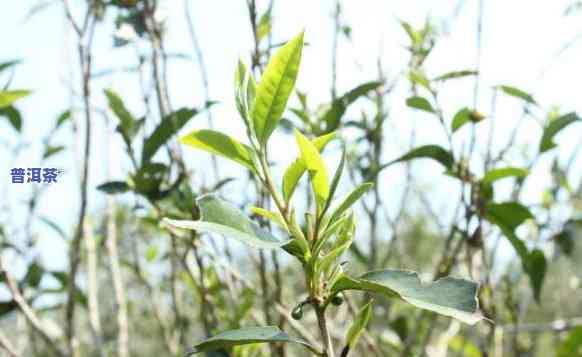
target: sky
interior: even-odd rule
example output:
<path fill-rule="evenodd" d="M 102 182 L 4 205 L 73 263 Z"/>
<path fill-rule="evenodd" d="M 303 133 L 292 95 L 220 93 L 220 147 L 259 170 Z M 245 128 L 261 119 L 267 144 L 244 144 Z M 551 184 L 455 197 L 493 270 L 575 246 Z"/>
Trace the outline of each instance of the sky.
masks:
<path fill-rule="evenodd" d="M 26 217 L 23 202 L 29 195 L 32 185 L 9 185 L 11 167 L 39 167 L 42 140 L 58 115 L 71 106 L 78 108 L 78 98 L 71 98 L 69 87 L 78 83 L 75 36 L 67 24 L 59 1 L 27 20 L 29 7 L 42 1 L 20 1 L 0 0 L 0 61 L 21 58 L 24 62 L 15 68 L 11 89 L 33 89 L 33 94 L 17 103 L 24 117 L 24 131 L 19 138 L 7 123 L 0 121 L 0 140 L 12 145 L 22 138 L 26 143 L 20 154 L 14 157 L 3 148 L 0 157 L 0 200 L 11 207 L 9 211 L 0 212 L 0 222 L 11 222 L 11 235 L 21 240 Z M 582 43 L 557 56 L 563 46 L 582 31 L 580 16 L 563 17 L 568 1 L 486 0 L 484 9 L 478 109 L 486 114 L 490 110 L 492 87 L 501 84 L 516 86 L 532 93 L 541 106 L 537 111 L 541 117 L 554 105 L 559 104 L 565 111 L 582 111 L 580 97 Z M 341 93 L 376 77 L 376 61 L 379 56 L 389 79 L 400 75 L 408 60 L 407 37 L 397 20 L 404 20 L 419 27 L 428 15 L 438 23 L 451 18 L 459 4 L 455 1 L 371 1 L 343 1 L 343 20 L 352 27 L 352 41 L 341 40 L 338 49 L 338 89 Z M 243 140 L 244 130 L 234 107 L 232 82 L 235 63 L 241 57 L 247 60 L 252 41 L 245 2 L 232 0 L 188 1 L 208 70 L 211 99 L 221 101 L 212 110 L 215 127 Z M 273 43 L 285 41 L 305 29 L 307 42 L 296 87 L 309 93 L 308 100 L 314 106 L 329 100 L 331 39 L 333 34 L 333 1 L 275 1 Z M 139 116 L 144 111 L 135 74 L 121 73 L 119 69 L 136 64 L 133 48 L 114 48 L 112 40 L 113 26 L 111 15 L 97 27 L 94 48 L 94 72 L 117 70 L 113 74 L 96 78 L 93 83 L 93 105 L 105 108 L 104 88 L 113 88 L 121 95 L 132 112 Z M 466 1 L 438 43 L 426 64 L 429 78 L 454 70 L 475 69 L 477 62 L 476 36 L 477 1 Z M 397 86 L 389 101 L 393 129 L 387 136 L 388 143 L 384 157 L 387 161 L 402 154 L 412 126 L 418 126 L 418 143 L 444 143 L 445 139 L 437 121 L 429 115 L 406 109 L 404 100 L 409 94 L 409 88 L 404 84 Z M 75 154 L 72 150 L 54 157 L 45 167 L 61 167 L 66 171 L 57 184 L 49 186 L 39 205 L 38 215 L 47 217 L 71 233 L 78 210 L 78 185 Z M 107 180 L 105 167 L 111 166 L 110 179 L 124 179 L 130 164 L 119 155 L 123 144 L 117 139 L 108 145 L 105 120 L 95 114 L 89 188 L 89 212 L 96 212 L 105 205 L 104 196 L 94 188 Z M 174 59 L 171 63 L 168 77 L 172 107 L 199 106 L 204 101 L 197 64 L 194 60 Z M 169 53 L 195 56 L 184 19 L 184 0 L 168 0 L 163 3 L 169 20 L 166 47 Z M 35 221 L 31 229 L 39 235 L 38 255 L 47 266 L 56 269 L 66 267 L 66 243 L 41 221 Z M 473 80 L 461 79 L 446 85 L 441 92 L 441 102 L 447 117 L 473 101 Z M 447 194 L 455 190 L 449 178 L 439 176 L 441 168 L 430 164 L 422 164 L 421 182 L 428 188 L 439 187 L 438 192 L 429 191 L 443 212 L 448 212 Z M 520 117 L 521 106 L 514 98 L 500 97 L 497 102 L 498 132 L 494 145 L 506 142 L 510 130 Z M 394 167 L 380 176 L 387 194 L 398 195 L 404 183 L 403 167 Z M 275 159 L 290 162 L 296 154 L 287 150 L 292 140 L 278 133 L 270 151 Z M 543 171 L 551 161 L 552 154 L 546 154 L 541 163 L 538 174 L 527 189 L 534 201 L 540 200 L 538 187 L 550 179 Z M 580 125 L 557 137 L 566 154 L 579 144 Z M 532 121 L 524 126 L 518 137 L 518 144 L 530 142 L 541 134 L 540 126 Z M 64 129 L 55 139 L 55 143 L 74 148 L 83 144 L 72 139 L 69 129 Z M 186 160 L 208 168 L 208 155 L 186 151 Z M 208 126 L 202 115 L 192 121 L 182 132 Z M 221 168 L 226 174 L 241 175 L 235 165 L 221 161 Z M 104 155 L 106 146 L 112 151 L 111 163 Z M 487 124 L 480 124 L 479 133 L 487 133 Z M 78 11 L 80 1 L 71 1 Z M 267 1 L 258 1 L 263 9 Z M 337 163 L 337 156 L 328 159 Z"/>

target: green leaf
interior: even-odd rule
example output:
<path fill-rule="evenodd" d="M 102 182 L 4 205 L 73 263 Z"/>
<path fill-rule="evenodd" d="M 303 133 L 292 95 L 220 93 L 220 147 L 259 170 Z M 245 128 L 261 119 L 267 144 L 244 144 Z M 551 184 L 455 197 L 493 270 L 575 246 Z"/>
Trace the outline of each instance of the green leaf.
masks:
<path fill-rule="evenodd" d="M 256 90 L 255 86 L 256 86 L 254 79 L 252 75 L 245 64 L 239 58 L 235 72 L 235 101 L 236 107 L 248 130 L 252 132 L 253 124 L 249 117 L 249 116 L 252 111 L 251 106 L 254 105 L 254 94 Z"/>
<path fill-rule="evenodd" d="M 581 121 L 581 119 L 576 113 L 572 112 L 564 115 L 556 119 L 550 121 L 548 125 L 544 129 L 541 141 L 540 142 L 539 149 L 540 153 L 542 153 L 556 147 L 556 145 L 553 141 L 554 136 L 558 133 L 563 129 L 574 122 Z"/>
<path fill-rule="evenodd" d="M 417 84 L 430 91 L 431 91 L 431 88 L 430 81 L 426 76 L 424 73 L 419 70 L 411 70 L 408 75 L 409 80 L 413 83 Z"/>
<path fill-rule="evenodd" d="M 191 350 L 186 353 L 186 356 L 203 352 L 243 345 L 259 343 L 273 343 L 277 342 L 292 343 L 296 343 L 304 346 L 313 351 L 316 349 L 306 342 L 298 338 L 292 337 L 283 332 L 276 326 L 266 326 L 264 327 L 249 327 L 233 330 L 225 331 L 196 344 Z"/>
<path fill-rule="evenodd" d="M 0 116 L 4 116 L 8 119 L 12 126 L 16 131 L 21 132 L 22 126 L 22 118 L 19 111 L 13 106 L 11 105 L 3 108 L 0 108 Z"/>
<path fill-rule="evenodd" d="M 300 155 L 286 170 L 283 177 L 282 189 L 284 198 L 287 203 L 290 199 L 291 198 L 300 179 L 306 170 L 306 167 Z M 313 140 L 313 143 L 320 153 L 330 141 L 336 136 L 334 132 L 321 136 Z"/>
<path fill-rule="evenodd" d="M 347 356 L 347 351 L 352 350 L 356 347 L 362 332 L 364 331 L 370 320 L 372 316 L 373 312 L 373 301 L 369 301 L 366 305 L 363 306 L 357 314 L 348 331 L 346 337 L 346 346 L 344 349 Z"/>
<path fill-rule="evenodd" d="M 257 248 L 274 249 L 279 248 L 289 242 L 287 241 L 280 241 L 269 233 L 258 226 L 236 207 L 212 194 L 199 197 L 196 201 L 201 213 L 201 219 L 197 221 L 175 220 L 164 218 L 164 222 L 173 227 L 194 230 L 204 233 L 215 233 L 220 234 L 228 238 L 236 239 L 246 244 Z"/>
<path fill-rule="evenodd" d="M 46 159 L 64 150 L 66 148 L 63 146 L 48 146 L 45 151 L 43 155 L 43 159 Z"/>
<path fill-rule="evenodd" d="M 373 187 L 373 183 L 368 182 L 359 185 L 351 192 L 344 197 L 341 201 L 339 205 L 335 209 L 331 215 L 329 221 L 332 224 L 357 201 L 370 189 Z"/>
<path fill-rule="evenodd" d="M 1 72 L 11 67 L 21 63 L 21 61 L 19 60 L 11 60 L 13 61 L 8 61 L 0 63 L 0 72 Z"/>
<path fill-rule="evenodd" d="M 504 167 L 506 168 L 493 169 L 486 173 L 482 180 L 483 184 L 491 184 L 496 181 L 502 179 L 509 177 L 514 177 L 521 178 L 525 177 L 530 173 L 527 169 L 511 167 Z"/>
<path fill-rule="evenodd" d="M 289 232 L 289 230 L 282 215 L 280 213 L 271 211 L 268 210 L 260 207 L 252 207 L 251 210 L 253 213 L 258 215 L 278 225 L 286 231 Z"/>
<path fill-rule="evenodd" d="M 256 174 L 256 168 L 253 161 L 254 153 L 252 148 L 235 140 L 229 136 L 216 131 L 204 129 L 202 130 L 194 131 L 180 139 L 180 143 L 221 156 L 236 162 L 244 166 Z"/>
<path fill-rule="evenodd" d="M 478 74 L 478 71 L 472 70 L 462 70 L 460 71 L 454 71 L 446 73 L 433 79 L 435 81 L 447 81 L 445 80 L 460 78 L 468 76 L 473 76 Z"/>
<path fill-rule="evenodd" d="M 559 345 L 557 349 L 557 357 L 582 357 L 582 326 L 579 326 L 569 331 L 567 336 Z"/>
<path fill-rule="evenodd" d="M 124 193 L 130 190 L 130 188 L 126 181 L 110 181 L 97 186 L 97 189 L 104 192 L 108 194 L 119 194 Z"/>
<path fill-rule="evenodd" d="M 71 119 L 71 111 L 69 110 L 67 110 L 62 113 L 61 113 L 57 119 L 56 126 L 55 124 L 55 129 L 59 128 L 62 124 L 63 125 L 66 121 Z"/>
<path fill-rule="evenodd" d="M 457 112 L 453 118 L 451 125 L 452 131 L 453 133 L 460 129 L 462 126 L 471 121 L 471 115 L 472 111 L 468 108 L 466 107 L 461 109 Z"/>
<path fill-rule="evenodd" d="M 528 208 L 516 202 L 510 202 L 498 203 L 488 202 L 485 207 L 485 218 L 490 222 L 498 226 L 514 248 L 521 261 L 523 270 L 529 277 L 535 299 L 539 302 L 543 279 L 546 271 L 546 262 L 545 257 L 542 251 L 535 249 L 530 252 L 524 242 L 516 235 L 515 230 L 524 222 L 528 219 L 533 219 L 534 217 L 531 213 Z"/>
<path fill-rule="evenodd" d="M 515 87 L 505 85 L 501 85 L 497 87 L 501 90 L 506 94 L 522 100 L 528 103 L 533 104 L 537 104 L 532 95 L 529 94 Z"/>
<path fill-rule="evenodd" d="M 264 146 L 268 139 L 276 127 L 283 113 L 290 95 L 293 90 L 297 76 L 302 53 L 304 32 L 301 32 L 298 36 L 291 40 L 275 53 L 269 62 L 258 85 L 256 92 L 256 99 L 252 114 L 255 133 L 260 143 Z"/>
<path fill-rule="evenodd" d="M 367 93 L 380 87 L 384 83 L 380 81 L 371 81 L 358 86 L 347 92 L 332 102 L 330 108 L 323 114 L 322 119 L 326 124 L 326 132 L 330 132 L 335 130 L 339 127 L 341 120 L 345 113 L 348 107 L 358 99 L 367 95 Z"/>
<path fill-rule="evenodd" d="M 4 108 L 9 106 L 11 105 L 18 100 L 29 95 L 32 92 L 29 90 L 3 90 L 5 91 L 0 91 L 0 108 Z"/>
<path fill-rule="evenodd" d="M 319 153 L 319 151 L 315 144 L 309 140 L 296 129 L 295 134 L 296 140 L 301 153 L 301 158 L 306 168 L 310 173 L 313 191 L 319 208 L 324 206 L 329 196 L 329 186 L 327 169 Z"/>
<path fill-rule="evenodd" d="M 475 344 L 466 338 L 459 335 L 456 335 L 450 339 L 448 343 L 448 347 L 453 351 L 457 353 L 457 355 L 465 357 L 482 357 L 481 351 Z"/>
<path fill-rule="evenodd" d="M 443 165 L 446 169 L 451 170 L 454 164 L 454 160 L 453 156 L 450 151 L 448 151 L 441 147 L 437 145 L 426 145 L 414 149 L 409 152 L 401 157 L 388 163 L 383 165 L 381 168 L 382 169 L 393 164 L 414 159 L 423 158 L 429 158 L 434 160 L 438 162 Z"/>
<path fill-rule="evenodd" d="M 163 118 L 162 120 L 149 137 L 144 140 L 142 152 L 142 164 L 149 162 L 158 150 L 174 135 L 183 127 L 187 124 L 192 117 L 198 113 L 196 109 L 183 108 Z"/>
<path fill-rule="evenodd" d="M 132 114 L 128 111 L 119 95 L 111 89 L 105 89 L 104 92 L 107 98 L 109 107 L 120 121 L 120 126 L 119 124 L 118 130 L 122 135 L 127 145 L 130 146 L 132 140 L 136 133 L 135 126 L 136 120 Z"/>
<path fill-rule="evenodd" d="M 467 324 L 474 324 L 484 318 L 479 310 L 476 296 L 478 288 L 477 283 L 468 280 L 446 277 L 430 283 L 422 283 L 416 272 L 399 270 L 380 270 L 366 273 L 360 277 L 355 279 L 344 275 L 335 282 L 331 289 L 333 294 L 346 290 L 358 290 L 379 293 L 392 297 L 397 297 L 417 307 L 455 318 Z"/>
<path fill-rule="evenodd" d="M 432 113 L 436 113 L 435 109 L 433 107 L 428 100 L 422 97 L 416 96 L 415 96 L 408 98 L 406 101 L 406 105 L 412 108 Z"/>
<path fill-rule="evenodd" d="M 415 45 L 419 45 L 422 41 L 422 35 L 412 27 L 409 23 L 404 21 L 399 21 L 406 32 L 413 46 Z"/>
<path fill-rule="evenodd" d="M 259 42 L 267 36 L 268 36 L 271 31 L 272 26 L 271 15 L 271 9 L 273 8 L 269 8 L 261 17 L 258 24 L 257 29 L 257 42 Z"/>

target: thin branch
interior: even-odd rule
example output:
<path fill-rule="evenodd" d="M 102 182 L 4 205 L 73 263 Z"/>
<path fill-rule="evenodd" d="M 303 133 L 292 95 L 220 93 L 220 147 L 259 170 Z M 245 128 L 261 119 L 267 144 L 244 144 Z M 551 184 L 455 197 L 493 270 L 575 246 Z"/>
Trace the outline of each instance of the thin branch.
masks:
<path fill-rule="evenodd" d="M 4 279 L 14 301 L 29 323 L 32 327 L 41 337 L 46 343 L 49 348 L 58 356 L 66 356 L 66 354 L 50 336 L 47 330 L 43 327 L 41 322 L 35 312 L 26 300 L 20 291 L 17 283 L 10 273 L 4 268 L 2 258 L 0 255 L 0 274 Z"/>

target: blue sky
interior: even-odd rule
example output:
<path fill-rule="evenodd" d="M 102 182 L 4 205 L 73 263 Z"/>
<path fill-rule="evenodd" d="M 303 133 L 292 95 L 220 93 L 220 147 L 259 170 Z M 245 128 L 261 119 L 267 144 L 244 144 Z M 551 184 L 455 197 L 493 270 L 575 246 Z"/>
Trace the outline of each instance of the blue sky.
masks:
<path fill-rule="evenodd" d="M 541 105 L 540 114 L 559 103 L 565 111 L 582 109 L 580 98 L 582 43 L 556 57 L 563 45 L 582 31 L 580 16 L 563 17 L 569 1 L 485 0 L 479 103 L 478 108 L 486 114 L 490 109 L 491 87 L 500 84 L 513 85 L 532 93 Z M 24 118 L 23 139 L 30 145 L 15 159 L 4 153 L 0 155 L 1 200 L 10 204 L 12 216 L 0 213 L 2 221 L 18 222 L 12 228 L 24 224 L 25 216 L 21 201 L 29 196 L 31 185 L 6 186 L 10 179 L 9 169 L 14 166 L 31 167 L 39 165 L 41 140 L 62 111 L 79 105 L 78 98 L 71 99 L 69 84 L 78 85 L 75 48 L 75 35 L 67 26 L 60 1 L 24 23 L 30 2 L 4 0 L 0 6 L 0 61 L 16 58 L 24 60 L 16 69 L 11 88 L 29 88 L 35 93 L 18 103 Z M 380 56 L 389 77 L 399 76 L 409 58 L 404 48 L 407 38 L 397 20 L 405 20 L 416 26 L 421 25 L 428 14 L 439 23 L 454 12 L 457 1 L 344 1 L 343 17 L 353 30 L 351 43 L 342 39 L 339 48 L 338 88 L 340 93 L 376 76 L 376 59 Z M 192 1 L 191 11 L 209 72 L 210 97 L 221 102 L 213 110 L 216 127 L 242 139 L 245 133 L 234 108 L 232 82 L 234 66 L 239 57 L 247 58 L 252 43 L 245 1 Z M 333 1 L 279 1 L 275 5 L 274 42 L 286 40 L 305 28 L 308 46 L 304 52 L 297 88 L 309 92 L 309 101 L 314 106 L 329 99 Z M 477 1 L 467 1 L 435 49 L 426 64 L 430 78 L 453 70 L 474 69 L 477 59 L 475 46 Z M 387 136 L 386 160 L 401 155 L 412 125 L 419 126 L 419 142 L 444 142 L 438 123 L 428 115 L 406 109 L 404 101 L 410 89 L 402 82 L 389 102 L 394 128 Z M 70 232 L 78 209 L 78 188 L 73 150 L 54 158 L 47 166 L 64 168 L 67 172 L 60 182 L 50 187 L 39 206 L 39 214 L 49 217 Z M 204 101 L 197 66 L 194 61 L 174 60 L 168 76 L 173 108 L 199 105 Z M 94 54 L 95 72 L 135 65 L 134 50 L 113 48 L 111 17 L 97 28 Z M 144 112 L 135 74 L 117 73 L 94 80 L 93 105 L 104 108 L 103 88 L 113 87 L 137 116 Z M 104 205 L 103 195 L 96 193 L 95 186 L 105 181 L 107 159 L 104 155 L 107 137 L 103 118 L 97 115 L 94 119 L 94 145 L 92 149 L 89 206 L 92 213 Z M 169 15 L 167 52 L 194 55 L 184 19 L 182 0 L 166 0 L 165 5 Z M 57 268 L 65 265 L 65 243 L 42 223 L 36 222 L 32 227 L 39 235 L 39 253 L 47 265 Z M 472 103 L 473 80 L 463 79 L 449 83 L 441 92 L 442 104 L 449 118 L 460 108 Z M 513 98 L 499 98 L 496 144 L 504 143 L 512 126 L 519 118 L 521 107 Z M 420 180 L 428 186 L 440 186 L 437 206 L 446 208 L 449 180 L 435 177 L 441 169 L 428 164 Z M 281 135 L 271 150 L 275 158 L 287 162 L 295 157 L 287 149 L 292 141 Z M 402 168 L 395 167 L 381 177 L 396 194 L 403 183 Z M 534 122 L 525 125 L 518 139 L 519 144 L 530 142 L 541 134 L 539 126 Z M 557 137 L 567 153 L 579 142 L 579 127 Z M 111 178 L 124 178 L 130 164 L 114 153 Z M 528 189 L 534 202 L 539 199 L 538 187 L 549 179 L 541 170 Z M 208 166 L 208 155 L 187 151 L 186 161 Z M 0 122 L 0 138 L 14 144 L 17 138 L 6 123 Z M 67 128 L 54 141 L 72 148 L 77 144 Z M 199 117 L 191 122 L 184 131 L 206 126 L 206 121 Z M 235 175 L 241 174 L 235 166 L 222 161 L 223 172 Z M 113 153 L 120 152 L 121 142 L 116 139 L 111 146 Z M 487 124 L 480 124 L 479 132 L 487 133 Z M 550 162 L 551 154 L 541 163 L 544 168 Z"/>

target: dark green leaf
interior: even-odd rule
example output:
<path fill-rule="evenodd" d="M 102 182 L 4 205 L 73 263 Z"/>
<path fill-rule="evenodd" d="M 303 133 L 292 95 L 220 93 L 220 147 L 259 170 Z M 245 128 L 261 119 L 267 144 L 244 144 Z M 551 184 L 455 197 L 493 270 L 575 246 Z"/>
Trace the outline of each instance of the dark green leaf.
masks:
<path fill-rule="evenodd" d="M 454 164 L 454 159 L 452 154 L 448 151 L 441 147 L 437 145 L 425 145 L 412 150 L 408 153 L 397 159 L 382 166 L 381 169 L 396 163 L 421 158 L 429 158 L 434 160 L 438 162 L 443 165 L 446 169 L 451 170 Z"/>
<path fill-rule="evenodd" d="M 478 287 L 477 283 L 468 280 L 446 277 L 430 283 L 422 283 L 416 272 L 397 270 L 380 270 L 366 273 L 360 277 L 355 279 L 344 275 L 335 282 L 331 289 L 333 294 L 346 290 L 359 290 L 384 294 L 391 297 L 399 297 L 405 301 L 417 307 L 455 318 L 465 323 L 472 324 L 480 321 L 483 317 L 479 310 L 476 296 Z"/>
<path fill-rule="evenodd" d="M 406 102 L 407 106 L 416 109 L 432 113 L 436 113 L 435 109 L 433 107 L 428 100 L 422 97 L 416 96 L 407 99 Z"/>
<path fill-rule="evenodd" d="M 21 61 L 19 60 L 11 60 L 13 61 L 8 61 L 0 63 L 0 72 L 1 72 L 11 67 L 21 63 Z"/>
<path fill-rule="evenodd" d="M 10 122 L 12 126 L 16 131 L 21 132 L 22 124 L 22 118 L 19 111 L 13 106 L 9 106 L 2 108 L 0 108 L 0 116 L 5 116 Z"/>
<path fill-rule="evenodd" d="M 183 127 L 187 124 L 190 119 L 198 112 L 195 109 L 183 108 L 165 117 L 148 138 L 144 140 L 142 154 L 142 164 L 147 163 L 164 144 Z"/>
<path fill-rule="evenodd" d="M 124 193 L 130 190 L 130 188 L 126 181 L 112 181 L 111 182 L 107 182 L 98 186 L 97 189 L 104 192 L 108 194 L 117 194 Z"/>
<path fill-rule="evenodd" d="M 487 202 L 485 209 L 485 216 L 487 220 L 499 227 L 505 236 L 506 236 L 520 258 L 524 272 L 527 274 L 530 280 L 535 298 L 539 302 L 542 284 L 546 269 L 546 264 L 544 254 L 539 250 L 535 249 L 530 253 L 525 243 L 516 235 L 515 230 L 524 222 L 528 219 L 533 219 L 534 217 L 531 213 L 528 208 L 516 202 L 511 202 L 499 203 Z"/>
<path fill-rule="evenodd" d="M 293 90 L 299 69 L 303 45 L 303 31 L 298 36 L 291 40 L 275 53 L 269 62 L 256 89 L 256 99 L 252 114 L 256 136 L 260 143 L 264 145 L 276 127 L 285 109 L 289 96 Z"/>
<path fill-rule="evenodd" d="M 220 234 L 228 238 L 236 239 L 246 244 L 257 248 L 274 249 L 279 248 L 289 242 L 287 241 L 280 241 L 269 233 L 261 228 L 253 222 L 242 212 L 237 207 L 211 194 L 199 197 L 196 201 L 201 213 L 201 219 L 197 221 L 174 220 L 165 218 L 164 222 L 173 227 L 194 230 L 205 233 L 213 233 Z"/>
<path fill-rule="evenodd" d="M 58 118 L 55 127 L 55 129 L 58 128 L 71 118 L 71 114 L 70 110 L 65 110 Z"/>
<path fill-rule="evenodd" d="M 581 121 L 581 119 L 576 113 L 572 112 L 550 121 L 549 123 L 545 128 L 543 132 L 542 138 L 540 142 L 539 149 L 540 153 L 547 151 L 555 147 L 556 145 L 553 141 L 554 136 L 558 133 L 563 129 L 574 122 Z"/>
<path fill-rule="evenodd" d="M 235 330 L 225 331 L 196 344 L 191 350 L 187 352 L 187 356 L 197 353 L 225 348 L 229 348 L 242 345 L 258 343 L 273 343 L 277 342 L 292 343 L 297 343 L 307 347 L 312 350 L 315 349 L 306 342 L 300 339 L 288 335 L 276 326 L 266 326 L 264 327 L 248 327 Z"/>
<path fill-rule="evenodd" d="M 43 155 L 43 159 L 46 159 L 64 150 L 66 148 L 63 146 L 48 146 L 45 150 L 44 154 Z"/>
<path fill-rule="evenodd" d="M 335 130 L 339 127 L 341 120 L 345 113 L 348 107 L 358 99 L 367 95 L 367 93 L 380 87 L 384 82 L 372 81 L 360 85 L 346 93 L 332 102 L 330 108 L 323 114 L 322 119 L 326 124 L 326 132 L 331 132 Z"/>

